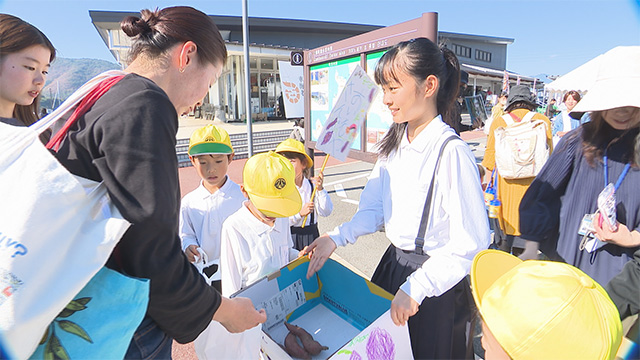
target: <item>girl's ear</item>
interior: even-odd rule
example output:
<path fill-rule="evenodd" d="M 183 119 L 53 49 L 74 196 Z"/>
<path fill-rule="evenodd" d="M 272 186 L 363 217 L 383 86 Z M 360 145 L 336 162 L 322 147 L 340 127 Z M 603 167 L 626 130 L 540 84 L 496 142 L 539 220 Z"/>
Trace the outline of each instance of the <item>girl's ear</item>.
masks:
<path fill-rule="evenodd" d="M 439 86 L 439 82 L 438 78 L 434 75 L 430 75 L 425 79 L 424 84 L 425 97 L 431 97 L 437 95 L 437 91 Z"/>
<path fill-rule="evenodd" d="M 245 189 L 243 185 L 240 185 L 240 187 L 241 191 L 246 199 L 249 199 L 249 196 Z"/>

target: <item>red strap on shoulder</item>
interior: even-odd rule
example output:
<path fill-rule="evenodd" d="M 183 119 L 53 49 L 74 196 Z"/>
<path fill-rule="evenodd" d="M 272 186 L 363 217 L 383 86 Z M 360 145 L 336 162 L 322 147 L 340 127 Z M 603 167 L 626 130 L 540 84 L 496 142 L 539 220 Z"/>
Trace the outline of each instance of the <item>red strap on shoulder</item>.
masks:
<path fill-rule="evenodd" d="M 510 117 L 511 116 L 514 121 L 514 122 L 518 123 L 522 121 L 522 119 L 512 113 L 509 113 Z"/>
<path fill-rule="evenodd" d="M 125 76 L 121 75 L 106 79 L 101 82 L 85 96 L 60 130 L 54 135 L 46 145 L 46 149 L 52 149 L 57 152 L 63 139 L 71 126 L 94 105 L 97 100 L 115 84 Z"/>

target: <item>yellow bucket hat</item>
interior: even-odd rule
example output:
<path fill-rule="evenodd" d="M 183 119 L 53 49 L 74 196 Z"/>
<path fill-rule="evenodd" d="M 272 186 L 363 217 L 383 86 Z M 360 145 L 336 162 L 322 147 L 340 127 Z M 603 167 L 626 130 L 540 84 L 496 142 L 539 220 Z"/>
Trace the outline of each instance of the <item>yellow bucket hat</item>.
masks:
<path fill-rule="evenodd" d="M 595 281 L 579 269 L 565 263 L 533 260 L 523 262 L 516 257 L 498 250 L 485 250 L 475 255 L 471 270 L 471 283 L 473 296 L 484 321 L 504 350 L 514 359 L 520 360 L 533 359 L 614 359 L 622 339 L 622 327 L 617 309 L 604 289 Z"/>
<path fill-rule="evenodd" d="M 311 168 L 313 165 L 313 161 L 310 156 L 306 152 L 304 146 L 300 141 L 290 138 L 288 138 L 280 143 L 276 148 L 276 153 L 288 152 L 292 152 L 299 153 L 305 156 L 307 163 L 307 168 Z"/>
<path fill-rule="evenodd" d="M 295 183 L 295 172 L 292 165 L 288 159 L 283 156 L 272 151 L 255 155 L 250 158 L 245 164 L 243 171 L 243 186 L 253 204 L 265 215 L 271 217 L 289 217 L 299 212 L 302 205 L 301 197 Z"/>
<path fill-rule="evenodd" d="M 194 131 L 190 137 L 188 153 L 191 156 L 213 154 L 229 154 L 233 153 L 233 149 L 231 143 L 229 135 L 226 130 L 212 124 L 210 124 Z"/>

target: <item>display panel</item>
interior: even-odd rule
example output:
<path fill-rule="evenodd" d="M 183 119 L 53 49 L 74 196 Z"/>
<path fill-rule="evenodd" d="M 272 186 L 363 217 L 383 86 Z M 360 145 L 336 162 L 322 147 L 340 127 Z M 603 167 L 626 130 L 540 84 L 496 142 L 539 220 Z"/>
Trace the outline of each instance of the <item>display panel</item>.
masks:
<path fill-rule="evenodd" d="M 371 152 L 376 152 L 376 145 L 384 136 L 393 122 L 391 113 L 387 106 L 383 102 L 383 92 L 381 88 L 373 101 L 366 120 L 367 137 L 366 144 L 366 151 Z M 367 73 L 373 80 L 376 65 L 386 50 L 377 52 L 366 55 L 366 67 Z"/>
<path fill-rule="evenodd" d="M 310 67 L 310 91 L 311 95 L 310 108 L 310 140 L 316 141 L 331 110 L 338 98 L 351 74 L 360 62 L 360 57 L 353 57 L 345 59 L 339 60 L 316 65 Z M 361 150 L 361 132 L 358 132 L 351 148 L 357 150 Z"/>

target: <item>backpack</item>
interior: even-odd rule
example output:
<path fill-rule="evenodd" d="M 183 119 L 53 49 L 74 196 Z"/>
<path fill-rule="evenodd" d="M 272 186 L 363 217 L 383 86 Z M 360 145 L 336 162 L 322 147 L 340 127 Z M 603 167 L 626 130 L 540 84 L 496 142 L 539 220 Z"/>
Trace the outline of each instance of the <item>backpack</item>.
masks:
<path fill-rule="evenodd" d="M 549 157 L 549 148 L 547 142 L 547 128 L 546 123 L 542 120 L 531 120 L 536 113 L 529 111 L 520 122 L 516 123 L 510 114 L 502 115 L 507 125 L 506 127 L 500 127 L 495 130 L 495 158 L 498 172 L 504 179 L 518 179 L 535 177 Z"/>

